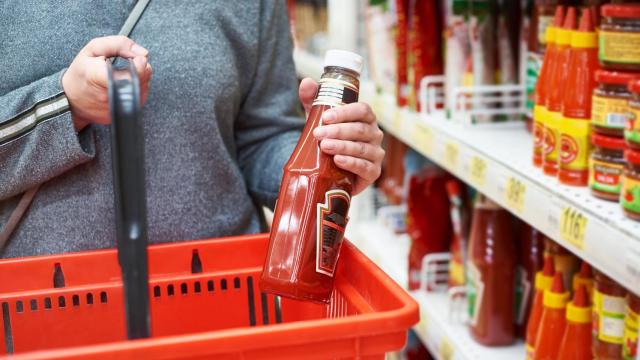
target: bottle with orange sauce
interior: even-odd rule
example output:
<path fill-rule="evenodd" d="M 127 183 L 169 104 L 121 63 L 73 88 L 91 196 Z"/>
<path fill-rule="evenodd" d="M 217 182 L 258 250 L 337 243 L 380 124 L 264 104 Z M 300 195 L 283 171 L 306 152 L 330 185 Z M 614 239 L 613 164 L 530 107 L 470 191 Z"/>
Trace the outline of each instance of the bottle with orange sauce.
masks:
<path fill-rule="evenodd" d="M 583 286 L 586 288 L 589 299 L 591 299 L 593 291 L 594 284 L 593 273 L 590 265 L 586 261 L 582 261 L 581 266 L 579 272 L 576 273 L 573 278 L 572 288 L 574 292 L 577 291 L 578 287 Z"/>
<path fill-rule="evenodd" d="M 573 301 L 567 305 L 566 316 L 566 326 L 558 355 L 558 360 L 589 360 L 593 359 L 591 349 L 592 334 L 591 333 L 591 309 L 588 292 L 587 288 L 583 285 L 579 285 L 575 291 Z"/>
<path fill-rule="evenodd" d="M 539 327 L 535 345 L 534 360 L 557 360 L 566 325 L 566 310 L 570 295 L 565 289 L 563 282 L 562 273 L 556 272 L 551 287 L 545 291 L 543 303 L 544 307 L 542 316 Z"/>
<path fill-rule="evenodd" d="M 528 360 L 533 359 L 538 331 L 543 311 L 544 292 L 550 288 L 555 274 L 554 263 L 552 256 L 545 256 L 544 261 L 543 270 L 536 272 L 535 283 L 535 292 L 526 331 L 526 357 Z"/>

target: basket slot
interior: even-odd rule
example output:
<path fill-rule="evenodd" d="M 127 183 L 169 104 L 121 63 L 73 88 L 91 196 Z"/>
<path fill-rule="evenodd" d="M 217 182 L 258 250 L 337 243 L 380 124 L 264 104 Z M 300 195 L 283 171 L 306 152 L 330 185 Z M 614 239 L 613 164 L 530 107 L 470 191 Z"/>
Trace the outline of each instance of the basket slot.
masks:
<path fill-rule="evenodd" d="M 64 274 L 61 267 L 60 263 L 55 263 L 54 265 L 53 286 L 55 288 L 60 288 L 65 287 L 65 281 Z"/>
<path fill-rule="evenodd" d="M 13 338 L 12 334 L 11 321 L 9 309 L 9 304 L 6 302 L 2 302 L 2 312 L 3 322 L 2 333 L 4 341 L 3 342 L 3 347 L 2 349 L 4 353 L 9 354 L 13 354 Z"/>

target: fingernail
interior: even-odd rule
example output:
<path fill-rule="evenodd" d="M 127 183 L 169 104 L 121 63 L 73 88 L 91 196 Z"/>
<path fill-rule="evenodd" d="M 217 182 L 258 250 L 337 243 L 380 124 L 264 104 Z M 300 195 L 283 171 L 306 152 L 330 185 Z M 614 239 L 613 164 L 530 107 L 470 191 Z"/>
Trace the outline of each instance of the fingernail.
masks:
<path fill-rule="evenodd" d="M 314 134 L 316 138 L 324 138 L 327 134 L 326 130 L 325 129 L 320 127 L 321 128 L 317 128 L 314 130 Z"/>
<path fill-rule="evenodd" d="M 322 117 L 324 122 L 331 123 L 329 122 L 334 122 L 336 119 L 336 115 L 335 111 L 329 110 L 325 112 L 324 112 Z"/>
<path fill-rule="evenodd" d="M 145 56 L 147 56 L 148 52 L 149 51 L 136 43 L 135 42 L 131 49 L 136 55 Z"/>
<path fill-rule="evenodd" d="M 336 145 L 335 142 L 328 140 L 324 140 L 322 143 L 325 149 L 328 150 L 332 150 L 336 149 Z"/>

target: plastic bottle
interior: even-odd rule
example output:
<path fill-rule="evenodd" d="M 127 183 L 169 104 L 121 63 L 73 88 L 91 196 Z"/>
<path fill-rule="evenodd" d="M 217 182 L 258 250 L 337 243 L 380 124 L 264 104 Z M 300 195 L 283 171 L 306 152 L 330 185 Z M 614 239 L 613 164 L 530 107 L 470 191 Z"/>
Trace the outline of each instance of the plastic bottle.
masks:
<path fill-rule="evenodd" d="M 573 277 L 572 288 L 574 292 L 577 291 L 578 287 L 583 286 L 586 288 L 589 299 L 591 299 L 593 294 L 594 281 L 592 272 L 591 267 L 586 261 L 582 261 L 580 269 Z"/>
<path fill-rule="evenodd" d="M 543 258 L 544 236 L 539 230 L 520 221 L 519 253 L 518 262 L 518 268 L 516 282 L 516 323 L 517 333 L 520 337 L 524 338 L 526 334 L 527 325 L 535 293 L 535 284 L 536 272 L 543 267 Z"/>
<path fill-rule="evenodd" d="M 595 72 L 599 67 L 598 62 L 598 40 L 589 8 L 584 8 L 579 28 L 571 34 L 571 52 L 567 77 L 564 88 L 571 90 L 564 92 L 562 112 L 562 119 L 560 125 L 560 152 L 559 156 L 560 164 L 558 176 L 561 183 L 576 186 L 587 186 L 589 178 L 588 162 L 591 149 L 590 135 L 591 131 L 591 103 L 593 91 L 596 87 Z"/>
<path fill-rule="evenodd" d="M 452 179 L 447 181 L 446 185 L 446 190 L 449 198 L 450 206 L 450 214 L 453 231 L 451 245 L 451 259 L 449 265 L 449 287 L 463 286 L 465 283 L 465 274 L 464 265 L 467 257 L 468 231 L 469 219 L 464 188 L 457 179 Z"/>
<path fill-rule="evenodd" d="M 545 255 L 549 255 L 553 257 L 554 261 L 554 267 L 557 272 L 561 272 L 563 275 L 565 289 L 572 289 L 572 281 L 574 274 L 580 269 L 580 260 L 570 252 L 560 245 L 547 237 L 545 240 Z"/>
<path fill-rule="evenodd" d="M 478 343 L 489 346 L 510 345 L 515 339 L 513 306 L 514 297 L 516 255 L 513 236 L 512 215 L 488 199 L 481 199 L 476 203 L 472 220 L 469 248 L 468 274 L 467 278 L 468 284 L 469 313 L 471 321 L 470 329 L 472 336 Z"/>
<path fill-rule="evenodd" d="M 564 290 L 562 273 L 556 272 L 550 289 L 545 291 L 544 298 L 544 308 L 537 335 L 534 356 L 534 360 L 557 360 L 560 346 L 566 326 L 566 308 L 570 296 L 569 292 Z"/>
<path fill-rule="evenodd" d="M 558 355 L 558 360 L 592 360 L 591 346 L 592 336 L 591 331 L 591 307 L 589 301 L 588 291 L 584 285 L 579 285 L 575 292 L 573 301 L 567 305 L 566 316 L 566 327 Z"/>
<path fill-rule="evenodd" d="M 614 281 L 599 271 L 595 271 L 595 286 L 593 300 L 592 325 L 593 335 L 592 346 L 594 358 L 601 360 L 615 360 L 622 359 L 622 347 L 624 336 L 624 317 L 626 304 L 625 302 L 626 290 L 619 285 Z"/>
<path fill-rule="evenodd" d="M 292 155 L 286 165 L 274 217 L 266 260 L 260 283 L 261 290 L 293 298 L 325 303 L 329 302 L 333 289 L 334 275 L 347 221 L 354 175 L 337 167 L 331 157 L 320 150 L 319 143 L 312 134 L 313 130 L 322 125 L 322 114 L 330 108 L 358 101 L 359 85 L 359 75 L 362 68 L 362 58 L 357 54 L 340 50 L 329 50 L 324 59 L 325 70 L 302 135 Z"/>
<path fill-rule="evenodd" d="M 536 273 L 535 284 L 535 293 L 527 326 L 526 337 L 526 359 L 533 359 L 538 331 L 543 311 L 543 306 L 544 292 L 550 288 L 555 274 L 553 257 L 545 255 L 543 269 Z"/>
<path fill-rule="evenodd" d="M 574 7 L 569 7 L 566 14 L 562 28 L 556 29 L 556 38 L 557 54 L 555 62 L 550 70 L 549 79 L 547 82 L 547 102 L 546 100 L 547 114 L 546 119 L 544 122 L 544 131 L 543 170 L 545 174 L 556 177 L 558 170 L 559 127 L 562 117 L 562 104 L 564 92 L 564 88 L 568 72 L 569 61 L 571 50 L 570 46 L 571 36 L 571 31 L 576 28 L 576 11 Z"/>
<path fill-rule="evenodd" d="M 556 8 L 556 14 L 553 23 L 547 26 L 545 31 L 546 45 L 543 61 L 537 81 L 535 89 L 535 103 L 533 111 L 534 126 L 533 131 L 534 142 L 533 161 L 534 166 L 541 167 L 543 160 L 544 136 L 544 125 L 547 115 L 546 103 L 548 94 L 547 92 L 550 72 L 557 57 L 556 34 L 557 28 L 561 27 L 564 14 L 564 9 L 561 5 Z"/>

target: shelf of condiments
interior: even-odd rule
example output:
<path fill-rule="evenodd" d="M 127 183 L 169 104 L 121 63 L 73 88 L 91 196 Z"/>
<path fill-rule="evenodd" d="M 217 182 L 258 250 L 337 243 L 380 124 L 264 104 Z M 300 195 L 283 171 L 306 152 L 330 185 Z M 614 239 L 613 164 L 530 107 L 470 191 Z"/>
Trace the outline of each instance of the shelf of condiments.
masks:
<path fill-rule="evenodd" d="M 587 7 L 583 8 L 556 6 L 553 23 L 546 28 L 546 43 L 541 71 L 535 87 L 534 128 L 534 165 L 539 166 L 546 175 L 557 177 L 561 183 L 576 186 L 589 186 L 593 195 L 599 198 L 611 201 L 619 201 L 626 214 L 636 220 L 640 219 L 640 123 L 635 120 L 640 111 L 640 17 L 640 4 L 607 4 L 600 7 Z"/>

